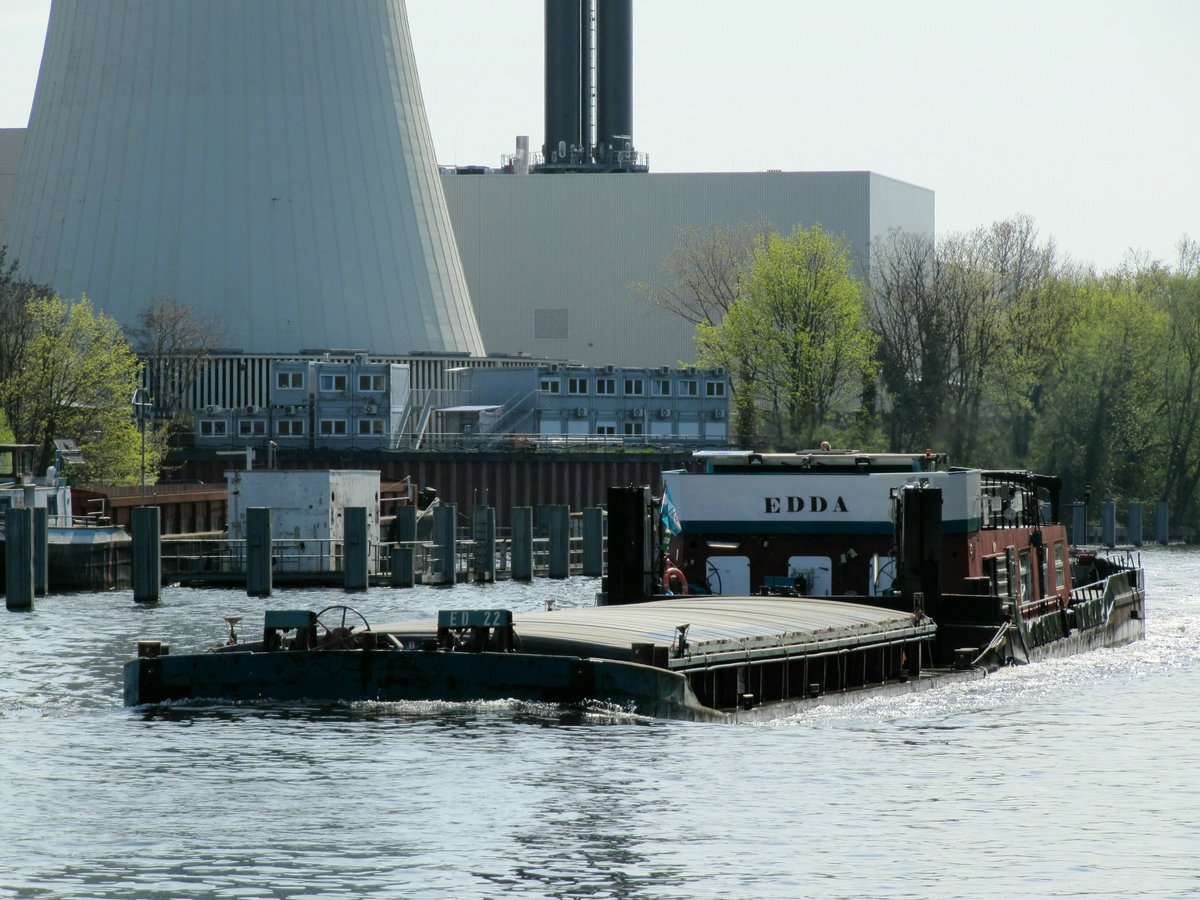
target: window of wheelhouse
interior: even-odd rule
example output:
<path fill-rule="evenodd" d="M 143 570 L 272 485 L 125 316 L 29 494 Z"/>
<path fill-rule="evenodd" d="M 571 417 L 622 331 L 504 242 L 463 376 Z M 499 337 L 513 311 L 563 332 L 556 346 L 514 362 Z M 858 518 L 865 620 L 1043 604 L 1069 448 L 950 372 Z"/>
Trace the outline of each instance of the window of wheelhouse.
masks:
<path fill-rule="evenodd" d="M 1056 583 L 1061 590 L 1066 587 L 1066 579 L 1068 552 L 1065 542 L 1059 541 L 1054 543 L 1055 559 Z"/>
<path fill-rule="evenodd" d="M 1028 602 L 1034 598 L 1032 582 L 1032 571 L 1030 563 L 1030 552 L 1028 549 L 1020 550 L 1019 557 L 1020 580 L 1021 590 L 1021 598 L 1023 602 Z"/>
<path fill-rule="evenodd" d="M 1039 555 L 1041 565 L 1040 571 L 1042 596 L 1049 596 L 1056 592 L 1056 582 L 1052 581 L 1050 555 L 1043 546 Z"/>

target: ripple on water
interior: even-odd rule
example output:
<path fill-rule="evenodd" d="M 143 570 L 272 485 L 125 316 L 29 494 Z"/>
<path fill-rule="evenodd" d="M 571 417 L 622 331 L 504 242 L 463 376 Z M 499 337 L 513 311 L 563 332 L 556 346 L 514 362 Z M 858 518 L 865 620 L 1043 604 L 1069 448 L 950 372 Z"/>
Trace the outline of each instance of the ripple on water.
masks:
<path fill-rule="evenodd" d="M 724 727 L 647 721 L 607 707 L 562 708 L 523 703 L 270 705 L 180 704 L 131 711 L 121 708 L 121 665 L 141 636 L 165 638 L 181 653 L 224 641 L 227 613 L 258 622 L 266 606 L 322 606 L 347 600 L 340 591 L 286 592 L 265 601 L 232 592 L 168 589 L 157 608 L 140 608 L 118 593 L 41 598 L 34 612 L 4 617 L 0 658 L 0 895 L 84 897 L 272 897 L 289 896 L 554 897 L 1182 896 L 1200 884 L 1194 750 L 1200 682 L 1200 552 L 1146 551 L 1150 596 L 1146 642 L 1022 668 L 920 694 L 816 710 L 761 726 Z M 539 609 L 549 595 L 561 606 L 589 604 L 599 584 L 574 578 L 565 583 L 366 592 L 349 600 L 375 622 L 429 616 L 450 603 Z"/>

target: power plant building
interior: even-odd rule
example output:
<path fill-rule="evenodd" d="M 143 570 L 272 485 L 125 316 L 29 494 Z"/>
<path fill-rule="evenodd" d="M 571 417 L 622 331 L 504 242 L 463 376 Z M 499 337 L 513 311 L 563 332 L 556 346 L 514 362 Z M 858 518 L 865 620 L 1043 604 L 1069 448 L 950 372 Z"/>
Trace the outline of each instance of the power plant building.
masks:
<path fill-rule="evenodd" d="M 868 277 L 870 242 L 893 229 L 934 233 L 934 192 L 869 172 L 648 173 L 648 158 L 633 146 L 630 0 L 595 0 L 593 28 L 580 3 L 547 3 L 546 137 L 540 153 L 529 154 L 527 138 L 506 174 L 466 174 L 438 169 L 424 111 L 403 1 L 124 0 L 120 3 L 54 0 L 30 128 L 0 130 L 0 237 L 25 278 L 49 284 L 65 297 L 87 296 L 126 327 L 164 295 L 224 324 L 237 355 L 213 362 L 214 378 L 193 395 L 197 408 L 271 405 L 270 366 L 273 359 L 352 359 L 359 350 L 379 361 L 411 363 L 413 390 L 453 387 L 443 370 L 493 353 L 488 365 L 570 360 L 591 366 L 657 367 L 693 364 L 692 324 L 647 302 L 635 286 L 662 284 L 662 263 L 686 227 L 769 222 L 782 233 L 816 224 L 846 240 L 859 275 Z"/>
<path fill-rule="evenodd" d="M 589 365 L 653 366 L 690 364 L 695 358 L 691 324 L 645 300 L 635 286 L 662 284 L 662 263 L 687 226 L 738 225 L 767 221 L 782 233 L 815 225 L 846 239 L 858 276 L 868 278 L 871 240 L 893 229 L 934 234 L 934 192 L 870 172 L 763 172 L 743 173 L 494 175 L 445 174 L 443 186 L 480 327 L 489 351 L 582 361 Z"/>

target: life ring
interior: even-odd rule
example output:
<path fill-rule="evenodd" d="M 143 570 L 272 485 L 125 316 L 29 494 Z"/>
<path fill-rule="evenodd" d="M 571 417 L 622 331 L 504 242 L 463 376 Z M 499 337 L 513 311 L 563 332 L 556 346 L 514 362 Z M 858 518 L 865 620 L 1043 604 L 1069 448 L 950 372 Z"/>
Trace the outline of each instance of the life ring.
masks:
<path fill-rule="evenodd" d="M 679 568 L 673 565 L 668 565 L 663 574 L 663 585 L 665 589 L 673 594 L 680 595 L 687 595 L 689 591 L 687 579 Z"/>

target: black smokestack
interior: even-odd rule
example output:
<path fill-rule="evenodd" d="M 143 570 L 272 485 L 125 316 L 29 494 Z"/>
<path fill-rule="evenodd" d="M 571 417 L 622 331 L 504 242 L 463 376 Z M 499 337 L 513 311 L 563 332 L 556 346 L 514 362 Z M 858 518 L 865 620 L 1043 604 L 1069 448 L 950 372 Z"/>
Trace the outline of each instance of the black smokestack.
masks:
<path fill-rule="evenodd" d="M 632 0 L 596 0 L 596 143 L 599 155 L 611 169 L 623 167 L 612 154 L 632 149 Z"/>
<path fill-rule="evenodd" d="M 545 0 L 545 138 L 542 161 L 533 168 L 539 172 L 648 172 L 648 160 L 634 151 L 632 133 L 632 0 Z"/>
<path fill-rule="evenodd" d="M 545 163 L 566 162 L 570 159 L 572 146 L 578 148 L 584 145 L 581 126 L 581 105 L 584 94 L 583 25 L 583 8 L 587 0 L 545 0 L 545 142 L 543 149 Z M 560 150 L 565 150 L 565 159 L 560 154 Z"/>

